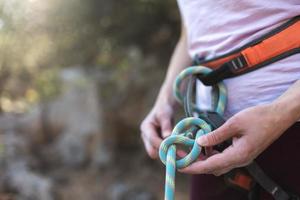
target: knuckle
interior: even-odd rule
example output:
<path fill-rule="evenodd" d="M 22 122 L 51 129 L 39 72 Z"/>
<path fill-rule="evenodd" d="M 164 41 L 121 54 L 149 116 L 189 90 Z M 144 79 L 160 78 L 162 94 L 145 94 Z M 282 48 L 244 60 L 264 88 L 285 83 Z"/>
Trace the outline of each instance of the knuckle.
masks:
<path fill-rule="evenodd" d="M 246 148 L 242 149 L 237 155 L 237 159 L 239 167 L 240 166 L 245 165 L 249 162 L 251 153 L 251 150 L 249 148 Z"/>
<path fill-rule="evenodd" d="M 169 116 L 168 118 L 164 118 L 163 121 L 164 124 L 167 125 L 171 125 L 171 118 Z"/>
<path fill-rule="evenodd" d="M 223 174 L 220 172 L 214 172 L 213 175 L 215 176 L 219 176 Z"/>
<path fill-rule="evenodd" d="M 151 148 L 150 150 L 149 148 L 148 155 L 151 157 L 149 158 L 156 159 L 157 157 L 157 152 L 153 149 L 155 148 Z"/>
<path fill-rule="evenodd" d="M 141 133 L 146 134 L 150 131 L 147 130 L 152 129 L 151 121 L 145 120 L 140 124 L 140 129 Z"/>
<path fill-rule="evenodd" d="M 207 140 L 209 144 L 214 144 L 218 143 L 219 139 L 219 138 L 218 134 L 214 133 L 207 135 Z"/>
<path fill-rule="evenodd" d="M 229 168 L 233 165 L 232 161 L 228 160 L 225 162 L 224 163 L 221 167 L 220 165 L 219 168 L 225 170 L 223 169 Z"/>
<path fill-rule="evenodd" d="M 146 117 L 140 124 L 140 128 L 141 130 L 145 130 L 149 125 L 150 124 L 155 121 L 155 116 L 151 111 Z"/>
<path fill-rule="evenodd" d="M 142 123 L 140 125 L 140 129 L 141 131 L 145 130 L 146 123 L 147 123 L 145 119 L 143 122 L 142 120 Z"/>
<path fill-rule="evenodd" d="M 147 134 L 146 139 L 153 148 L 159 148 L 160 142 L 159 144 L 156 140 L 156 137 L 159 137 L 156 135 L 148 135 Z"/>
<path fill-rule="evenodd" d="M 246 159 L 250 158 L 251 152 L 252 151 L 248 148 L 245 148 L 244 152 L 243 150 L 244 158 Z"/>
<path fill-rule="evenodd" d="M 245 158 L 245 154 L 241 151 L 237 153 L 236 156 L 236 161 L 238 165 L 239 165 L 244 162 Z"/>
<path fill-rule="evenodd" d="M 241 150 L 241 152 L 243 155 L 243 157 L 247 159 L 250 158 L 251 153 L 252 151 L 248 144 L 244 144 L 244 148 Z"/>
<path fill-rule="evenodd" d="M 240 126 L 241 122 L 241 121 L 240 117 L 236 116 L 232 117 L 228 122 L 228 128 L 231 130 L 238 130 Z"/>
<path fill-rule="evenodd" d="M 206 167 L 202 167 L 202 169 L 200 170 L 198 170 L 198 174 L 212 174 L 212 170 L 210 168 Z"/>
<path fill-rule="evenodd" d="M 157 118 L 161 120 L 167 119 L 171 117 L 170 116 L 169 112 L 167 112 L 164 110 L 161 110 L 157 111 Z"/>
<path fill-rule="evenodd" d="M 223 169 L 214 173 L 215 176 L 220 176 L 230 171 L 230 169 Z"/>

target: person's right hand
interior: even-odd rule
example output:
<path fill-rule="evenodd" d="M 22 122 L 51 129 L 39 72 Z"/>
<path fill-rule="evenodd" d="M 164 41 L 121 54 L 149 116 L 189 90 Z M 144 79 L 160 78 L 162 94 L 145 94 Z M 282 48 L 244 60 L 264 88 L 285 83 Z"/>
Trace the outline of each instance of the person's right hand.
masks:
<path fill-rule="evenodd" d="M 151 158 L 155 159 L 158 157 L 158 153 L 160 145 L 162 141 L 162 138 L 165 138 L 171 134 L 172 128 L 173 117 L 175 106 L 170 103 L 166 102 L 168 101 L 161 100 L 158 98 L 155 105 L 143 121 L 140 127 L 142 139 L 144 143 L 145 148 L 148 154 Z"/>

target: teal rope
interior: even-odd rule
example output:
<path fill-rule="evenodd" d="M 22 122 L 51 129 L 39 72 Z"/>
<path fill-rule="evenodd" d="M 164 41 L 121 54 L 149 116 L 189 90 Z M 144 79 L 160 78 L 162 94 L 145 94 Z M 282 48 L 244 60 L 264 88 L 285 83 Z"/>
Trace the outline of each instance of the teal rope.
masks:
<path fill-rule="evenodd" d="M 165 200 L 174 200 L 175 190 L 175 179 L 176 169 L 184 168 L 196 161 L 201 153 L 201 148 L 195 141 L 200 137 L 210 132 L 211 132 L 211 126 L 205 121 L 199 117 L 190 117 L 182 119 L 174 128 L 172 132 L 171 136 L 167 137 L 161 144 L 159 152 L 159 156 L 161 160 L 166 166 L 165 191 Z M 192 66 L 194 67 L 189 67 L 182 71 L 177 77 L 173 86 L 174 93 L 176 100 L 182 104 L 183 102 L 183 96 L 180 89 L 183 80 L 188 77 L 194 75 L 204 75 L 210 73 L 211 69 L 205 67 L 199 66 Z M 227 99 L 227 93 L 226 88 L 223 82 L 213 85 L 213 99 L 215 100 L 214 104 L 214 111 L 222 115 L 223 115 Z M 184 146 L 192 150 L 183 158 L 176 160 L 176 145 Z M 200 111 L 195 104 L 192 104 L 192 107 L 195 112 L 199 112 Z"/>

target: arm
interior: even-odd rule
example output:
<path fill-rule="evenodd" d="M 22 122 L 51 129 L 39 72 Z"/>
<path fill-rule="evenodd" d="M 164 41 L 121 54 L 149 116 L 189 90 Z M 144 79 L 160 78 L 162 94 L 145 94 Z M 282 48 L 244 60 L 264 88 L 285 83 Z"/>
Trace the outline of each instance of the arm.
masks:
<path fill-rule="evenodd" d="M 272 103 L 265 105 L 261 105 L 246 109 L 238 113 L 228 120 L 224 125 L 207 135 L 202 137 L 197 141 L 200 146 L 212 146 L 222 142 L 229 138 L 233 138 L 233 144 L 221 153 L 218 153 L 204 160 L 196 162 L 190 166 L 180 171 L 185 173 L 200 174 L 206 173 L 218 175 L 224 174 L 234 168 L 245 166 L 251 162 L 270 145 L 283 134 L 285 130 L 286 130 L 298 120 L 300 119 L 300 80 L 298 80 L 282 95 Z"/>
<path fill-rule="evenodd" d="M 182 25 L 182 28 L 180 38 L 176 46 L 171 58 L 167 73 L 163 84 L 160 91 L 158 98 L 159 99 L 161 98 L 173 105 L 176 104 L 175 98 L 173 96 L 173 87 L 172 87 L 176 77 L 182 70 L 191 64 L 192 60 L 188 54 L 187 39 L 186 31 L 184 25 Z"/>
<path fill-rule="evenodd" d="M 174 80 L 181 70 L 190 65 L 192 60 L 188 54 L 187 47 L 187 41 L 186 32 L 184 26 L 182 26 L 181 36 L 172 55 L 166 76 L 159 93 L 155 103 L 152 109 L 142 123 L 140 127 L 142 138 L 147 152 L 151 158 L 156 158 L 158 154 L 158 150 L 163 137 L 166 137 L 171 134 L 172 126 L 172 122 L 174 110 L 176 105 L 176 101 L 173 96 L 172 87 Z"/>

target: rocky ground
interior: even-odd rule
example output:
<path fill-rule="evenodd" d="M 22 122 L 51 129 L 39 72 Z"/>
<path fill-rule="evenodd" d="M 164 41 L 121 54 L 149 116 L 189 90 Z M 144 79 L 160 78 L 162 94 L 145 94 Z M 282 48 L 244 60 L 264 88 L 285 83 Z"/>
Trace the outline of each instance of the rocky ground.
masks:
<path fill-rule="evenodd" d="M 143 90 L 135 87 L 125 87 L 128 93 L 123 90 L 114 90 L 115 94 L 106 98 L 99 88 L 99 83 L 95 81 L 78 69 L 70 69 L 62 72 L 63 92 L 53 100 L 36 106 L 30 112 L 22 114 L 5 113 L 0 116 L 0 200 L 117 200 L 156 200 L 163 199 L 164 179 L 164 166 L 158 161 L 149 160 L 144 150 L 137 127 L 147 105 L 147 101 L 151 101 Z M 176 183 L 176 198 L 182 200 L 188 199 L 188 178 L 184 176 L 179 176 Z M 133 84 L 143 88 L 142 82 Z"/>
<path fill-rule="evenodd" d="M 88 166 L 78 168 L 62 167 L 52 167 L 42 171 L 38 169 L 32 169 L 31 172 L 46 179 L 36 179 L 36 184 L 41 186 L 46 181 L 51 184 L 51 189 L 39 191 L 40 196 L 36 196 L 35 192 L 36 188 L 29 185 L 25 182 L 19 181 L 20 185 L 15 188 L 11 187 L 1 191 L 0 200 L 11 200 L 18 199 L 23 200 L 36 199 L 40 198 L 41 200 L 45 199 L 70 200 L 68 199 L 81 200 L 83 199 L 88 200 L 156 200 L 163 199 L 164 175 L 164 169 L 161 163 L 148 159 L 143 152 L 133 151 L 123 152 L 119 154 L 116 161 L 107 167 L 101 168 L 95 168 Z M 188 177 L 180 174 L 177 178 L 176 193 L 176 198 L 182 200 L 188 200 Z M 17 187 L 23 187 L 23 191 L 19 191 Z M 22 179 L 27 177 L 24 173 Z"/>

